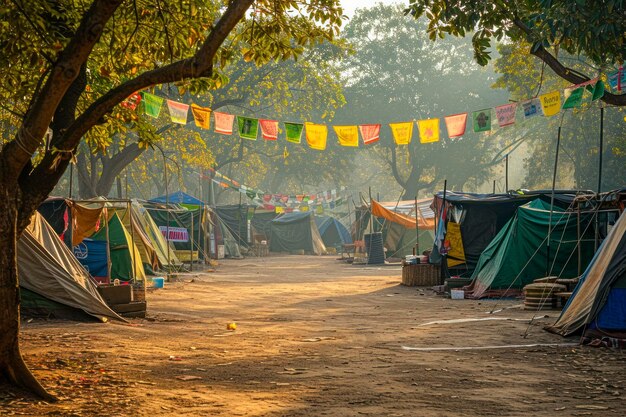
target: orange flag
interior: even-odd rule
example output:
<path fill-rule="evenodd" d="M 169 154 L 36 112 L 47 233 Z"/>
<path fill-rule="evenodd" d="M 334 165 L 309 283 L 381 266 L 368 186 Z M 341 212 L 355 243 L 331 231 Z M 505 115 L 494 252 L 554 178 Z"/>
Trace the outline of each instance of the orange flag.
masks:
<path fill-rule="evenodd" d="M 199 106 L 195 104 L 191 104 L 191 108 L 192 112 L 195 122 L 196 126 L 206 129 L 210 129 L 210 119 L 211 109 Z"/>

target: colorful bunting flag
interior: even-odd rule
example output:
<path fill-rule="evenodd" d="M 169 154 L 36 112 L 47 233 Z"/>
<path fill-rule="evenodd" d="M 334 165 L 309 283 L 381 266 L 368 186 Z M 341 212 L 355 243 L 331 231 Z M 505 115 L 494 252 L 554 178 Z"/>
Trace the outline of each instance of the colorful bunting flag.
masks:
<path fill-rule="evenodd" d="M 595 85 L 592 92 L 592 101 L 594 101 L 603 97 L 605 93 L 605 85 L 603 81 L 599 80 Z"/>
<path fill-rule="evenodd" d="M 607 79 L 612 90 L 621 91 L 626 83 L 626 71 L 623 70 L 623 67 L 620 67 L 619 70 L 607 75 Z"/>
<path fill-rule="evenodd" d="M 399 145 L 407 145 L 410 143 L 412 138 L 413 122 L 403 122 L 401 123 L 393 123 L 389 124 L 396 144 Z"/>
<path fill-rule="evenodd" d="M 171 100 L 167 100 L 167 104 L 171 119 L 172 123 L 180 124 L 185 125 L 187 124 L 187 120 L 189 105 Z"/>
<path fill-rule="evenodd" d="M 306 140 L 310 148 L 317 150 L 325 150 L 326 146 L 327 137 L 328 131 L 327 126 L 322 124 L 317 124 L 309 122 L 305 122 L 306 132 Z"/>
<path fill-rule="evenodd" d="M 372 144 L 379 141 L 381 124 L 364 124 L 359 126 L 360 133 L 363 139 L 363 143 L 366 145 Z"/>
<path fill-rule="evenodd" d="M 292 123 L 284 122 L 286 133 L 286 140 L 293 143 L 300 144 L 304 125 L 299 123 Z"/>
<path fill-rule="evenodd" d="M 135 92 L 135 93 L 131 94 L 128 98 L 121 103 L 121 106 L 128 108 L 134 111 L 137 108 L 141 101 L 141 96 L 139 93 Z"/>
<path fill-rule="evenodd" d="M 497 118 L 499 127 L 503 127 L 508 126 L 515 124 L 516 120 L 516 115 L 517 103 L 511 103 L 495 107 L 496 116 Z"/>
<path fill-rule="evenodd" d="M 332 126 L 338 138 L 340 146 L 353 147 L 358 147 L 359 143 L 358 128 L 355 124 L 354 126 Z"/>
<path fill-rule="evenodd" d="M 277 206 L 275 208 L 275 213 L 280 214 L 284 212 L 284 211 L 283 207 Z"/>
<path fill-rule="evenodd" d="M 491 125 L 492 121 L 491 116 L 491 109 L 485 109 L 473 112 L 473 128 L 474 132 L 485 132 L 491 130 Z"/>
<path fill-rule="evenodd" d="M 215 132 L 218 133 L 228 135 L 232 135 L 233 129 L 234 115 L 225 113 L 217 112 L 214 111 Z"/>
<path fill-rule="evenodd" d="M 256 140 L 258 133 L 258 119 L 239 116 L 237 116 L 238 129 L 239 135 L 242 138 L 250 140 Z"/>
<path fill-rule="evenodd" d="M 550 117 L 555 115 L 559 113 L 561 108 L 561 100 L 559 91 L 555 91 L 539 96 L 543 113 L 546 117 Z"/>
<path fill-rule="evenodd" d="M 420 137 L 420 143 L 424 144 L 427 143 L 433 143 L 439 141 L 439 121 L 438 117 L 433 119 L 419 120 L 418 125 Z"/>
<path fill-rule="evenodd" d="M 142 101 L 145 114 L 149 116 L 154 118 L 158 118 L 160 113 L 161 107 L 164 99 L 160 97 L 146 92 L 142 92 Z"/>
<path fill-rule="evenodd" d="M 521 103 L 522 105 L 523 110 L 525 119 L 527 119 L 540 115 L 540 104 L 538 100 L 536 99 L 530 99 L 532 100 L 528 100 Z"/>
<path fill-rule="evenodd" d="M 468 113 L 463 113 L 447 116 L 444 118 L 449 138 L 454 138 L 463 136 L 465 133 Z"/>
<path fill-rule="evenodd" d="M 199 106 L 195 104 L 191 104 L 191 108 L 192 112 L 195 122 L 196 126 L 201 128 L 208 129 L 210 128 L 210 119 L 211 109 Z"/>
<path fill-rule="evenodd" d="M 277 140 L 278 134 L 278 121 L 265 119 L 260 119 L 259 122 L 261 129 L 263 139 L 273 141 Z"/>
<path fill-rule="evenodd" d="M 573 90 L 565 90 L 565 100 L 563 104 L 563 109 L 569 109 L 573 108 L 578 107 L 582 104 L 582 100 L 584 91 L 584 87 L 580 87 Z"/>

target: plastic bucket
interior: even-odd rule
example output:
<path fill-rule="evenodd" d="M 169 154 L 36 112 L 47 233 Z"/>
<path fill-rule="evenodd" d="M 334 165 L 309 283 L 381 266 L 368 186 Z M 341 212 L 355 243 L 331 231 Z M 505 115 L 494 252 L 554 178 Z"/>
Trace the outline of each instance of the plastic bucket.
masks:
<path fill-rule="evenodd" d="M 451 295 L 451 299 L 464 299 L 464 291 L 462 290 L 453 289 L 450 291 Z"/>
<path fill-rule="evenodd" d="M 165 279 L 162 277 L 154 277 L 153 279 L 152 277 L 153 288 L 163 288 Z"/>

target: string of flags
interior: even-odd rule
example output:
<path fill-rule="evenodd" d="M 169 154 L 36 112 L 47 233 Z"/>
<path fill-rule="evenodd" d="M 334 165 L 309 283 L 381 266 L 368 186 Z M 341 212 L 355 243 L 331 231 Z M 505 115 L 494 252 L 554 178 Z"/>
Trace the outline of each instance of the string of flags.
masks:
<path fill-rule="evenodd" d="M 277 141 L 280 131 L 278 123 L 282 123 L 286 141 L 297 144 L 302 143 L 303 136 L 310 148 L 322 151 L 326 149 L 329 131 L 328 125 L 309 122 L 300 123 L 248 117 L 221 112 L 194 104 L 190 105 L 163 98 L 147 92 L 132 94 L 122 105 L 135 111 L 140 105 L 146 115 L 155 118 L 159 117 L 164 102 L 166 103 L 172 123 L 186 125 L 190 112 L 197 127 L 210 130 L 212 114 L 214 132 L 224 135 L 233 135 L 236 130 L 240 138 L 251 140 L 257 140 L 259 136 L 265 141 Z M 472 130 L 477 133 L 491 131 L 496 123 L 499 128 L 515 125 L 518 119 L 518 109 L 520 109 L 524 120 L 539 116 L 551 117 L 566 109 L 572 109 L 582 105 L 587 90 L 590 94 L 589 100 L 594 101 L 600 99 L 605 94 L 605 84 L 598 78 L 565 88 L 562 99 L 561 91 L 553 91 L 518 103 L 514 102 L 476 111 L 456 114 L 443 117 L 448 138 L 461 138 L 466 132 L 468 121 Z M 413 137 L 414 126 L 417 125 L 420 143 L 425 144 L 439 142 L 441 138 L 440 118 L 389 123 L 392 136 L 396 145 L 409 145 Z M 362 124 L 360 125 L 336 125 L 332 127 L 339 144 L 346 147 L 358 147 L 361 141 L 365 146 L 374 144 L 380 140 L 381 124 Z M 626 84 L 626 74 L 621 66 L 618 71 L 607 76 L 608 84 L 613 91 L 621 91 Z"/>
<path fill-rule="evenodd" d="M 314 211 L 318 214 L 322 214 L 326 210 L 332 210 L 344 204 L 349 200 L 351 193 L 347 188 L 343 186 L 338 189 L 333 189 L 310 194 L 296 194 L 270 193 L 264 192 L 242 184 L 237 181 L 232 179 L 210 167 L 211 176 L 201 175 L 201 179 L 211 180 L 220 187 L 240 192 L 250 198 L 254 204 L 261 208 L 279 213 L 285 213 L 297 211 Z"/>

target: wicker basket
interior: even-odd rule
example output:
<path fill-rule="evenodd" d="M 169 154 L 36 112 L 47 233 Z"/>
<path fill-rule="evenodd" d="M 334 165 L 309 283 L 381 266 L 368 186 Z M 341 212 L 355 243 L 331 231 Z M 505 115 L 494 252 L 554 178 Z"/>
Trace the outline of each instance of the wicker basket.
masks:
<path fill-rule="evenodd" d="M 430 286 L 439 285 L 441 280 L 440 268 L 438 265 L 426 264 L 403 264 L 402 271 L 402 284 L 408 286 Z"/>

